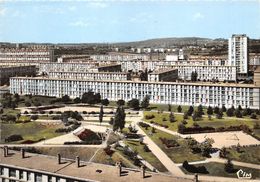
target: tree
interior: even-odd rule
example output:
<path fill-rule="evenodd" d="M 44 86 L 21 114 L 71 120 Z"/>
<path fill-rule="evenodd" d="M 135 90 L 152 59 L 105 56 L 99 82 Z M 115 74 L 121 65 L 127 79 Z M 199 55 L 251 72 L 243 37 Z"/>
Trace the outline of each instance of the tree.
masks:
<path fill-rule="evenodd" d="M 199 117 L 202 117 L 203 113 L 204 114 L 202 105 L 199 105 L 197 109 L 197 113 Z"/>
<path fill-rule="evenodd" d="M 233 173 L 234 171 L 234 167 L 230 159 L 228 159 L 226 164 L 225 165 L 224 170 L 225 168 L 225 171 L 229 173 Z"/>
<path fill-rule="evenodd" d="M 33 120 L 37 120 L 38 119 L 38 115 L 31 115 L 31 119 Z"/>
<path fill-rule="evenodd" d="M 177 109 L 177 110 L 180 114 L 182 111 L 182 107 L 179 105 Z"/>
<path fill-rule="evenodd" d="M 68 95 L 64 95 L 63 97 L 62 95 L 61 101 L 65 103 L 69 102 L 70 101 L 70 97 Z"/>
<path fill-rule="evenodd" d="M 190 106 L 187 112 L 188 115 L 191 116 L 193 114 L 194 110 L 193 106 Z"/>
<path fill-rule="evenodd" d="M 81 101 L 82 100 L 78 97 L 77 97 L 72 101 L 75 103 L 80 103 Z"/>
<path fill-rule="evenodd" d="M 242 118 L 243 117 L 240 109 L 238 107 L 235 111 L 235 116 L 238 118 Z"/>
<path fill-rule="evenodd" d="M 199 113 L 196 111 L 195 111 L 192 116 L 193 121 L 198 121 L 200 117 Z"/>
<path fill-rule="evenodd" d="M 212 148 L 212 144 L 214 143 L 214 140 L 210 138 L 206 138 L 204 142 L 202 142 L 200 147 L 202 151 L 202 155 L 208 157 L 210 153 Z"/>
<path fill-rule="evenodd" d="M 212 115 L 213 114 L 213 110 L 211 106 L 210 105 L 207 109 L 207 113 L 208 115 Z"/>
<path fill-rule="evenodd" d="M 151 98 L 147 95 L 146 95 L 141 103 L 141 107 L 145 109 L 148 108 L 150 99 Z"/>
<path fill-rule="evenodd" d="M 140 106 L 139 101 L 138 99 L 133 99 L 129 101 L 128 101 L 127 105 L 131 108 L 136 109 L 134 110 L 138 110 L 140 108 L 139 104 Z"/>
<path fill-rule="evenodd" d="M 181 124 L 178 125 L 178 133 L 182 133 L 180 134 L 184 133 L 185 128 L 186 129 L 185 125 L 181 123 Z"/>
<path fill-rule="evenodd" d="M 19 94 L 16 93 L 14 96 L 16 104 L 17 103 L 20 101 L 20 97 Z"/>
<path fill-rule="evenodd" d="M 106 97 L 106 99 L 102 99 L 101 102 L 101 104 L 106 106 L 109 105 L 109 101 Z"/>
<path fill-rule="evenodd" d="M 118 107 L 115 114 L 113 126 L 113 130 L 115 131 L 119 129 L 122 131 L 123 127 L 124 129 L 125 123 L 125 112 L 123 107 L 121 106 L 122 107 Z"/>
<path fill-rule="evenodd" d="M 223 115 L 222 108 L 217 115 L 216 114 L 217 119 L 222 119 Z"/>
<path fill-rule="evenodd" d="M 125 105 L 125 101 L 122 99 L 121 99 L 117 101 L 117 105 L 120 106 L 124 106 Z"/>
<path fill-rule="evenodd" d="M 174 115 L 172 111 L 169 116 L 170 123 L 171 122 L 175 122 L 176 120 Z"/>
<path fill-rule="evenodd" d="M 100 103 L 101 101 L 101 95 L 99 93 L 95 94 L 94 92 L 90 91 L 83 93 L 82 97 L 81 101 L 82 99 L 82 103 L 95 104 Z"/>
<path fill-rule="evenodd" d="M 229 108 L 229 110 L 228 108 L 226 112 L 227 116 L 231 117 L 234 116 L 234 112 L 232 108 Z"/>
<path fill-rule="evenodd" d="M 225 106 L 226 105 L 222 105 L 222 109 L 221 107 L 222 111 L 222 112 L 226 112 L 227 110 Z"/>
<path fill-rule="evenodd" d="M 252 113 L 250 117 L 252 119 L 257 119 L 257 117 L 255 113 Z"/>
<path fill-rule="evenodd" d="M 242 111 L 242 108 L 240 104 L 237 109 L 241 111 Z"/>
<path fill-rule="evenodd" d="M 103 105 L 100 106 L 99 118 L 100 126 L 103 120 L 104 111 L 103 110 Z"/>
<path fill-rule="evenodd" d="M 214 109 L 214 113 L 217 114 L 219 114 L 220 110 L 219 107 L 216 106 Z"/>
<path fill-rule="evenodd" d="M 183 116 L 184 121 L 185 120 L 188 119 L 189 116 L 187 112 L 185 112 Z"/>
<path fill-rule="evenodd" d="M 28 101 L 26 101 L 25 104 L 26 107 L 30 107 L 31 105 L 32 104 Z"/>
<path fill-rule="evenodd" d="M 168 104 L 168 111 L 171 112 L 172 110 L 172 109 L 171 106 L 172 108 L 171 104 Z"/>

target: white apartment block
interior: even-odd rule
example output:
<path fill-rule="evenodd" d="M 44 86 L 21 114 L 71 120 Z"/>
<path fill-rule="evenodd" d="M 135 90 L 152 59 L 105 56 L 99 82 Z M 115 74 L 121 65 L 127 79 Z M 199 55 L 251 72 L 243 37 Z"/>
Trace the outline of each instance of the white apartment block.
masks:
<path fill-rule="evenodd" d="M 99 61 L 101 60 L 108 61 L 122 61 L 139 60 L 148 61 L 150 58 L 150 56 L 145 54 L 140 54 L 124 53 L 112 52 L 112 53 L 101 55 L 92 55 L 89 57 L 95 61 Z"/>
<path fill-rule="evenodd" d="M 237 74 L 236 73 L 236 67 L 234 66 L 212 66 L 194 65 L 190 66 L 186 65 L 173 65 L 171 66 L 160 66 L 160 68 L 168 69 L 171 68 L 178 69 L 178 78 L 184 80 L 191 80 L 191 76 L 192 72 L 197 72 L 198 76 L 197 79 L 201 81 L 209 81 L 213 80 L 224 81 L 236 81 Z"/>
<path fill-rule="evenodd" d="M 50 72 L 48 73 L 48 77 L 60 79 L 72 79 L 89 80 L 130 80 L 131 78 L 131 77 L 130 73 L 122 72 L 64 72 L 60 71 L 62 72 Z"/>
<path fill-rule="evenodd" d="M 90 56 L 88 55 L 73 55 L 69 54 L 71 55 L 62 55 L 61 57 L 57 58 L 57 62 L 60 63 L 74 63 L 72 62 L 76 63 L 89 62 L 90 58 Z"/>
<path fill-rule="evenodd" d="M 247 36 L 243 34 L 244 35 L 233 35 L 231 36 L 233 37 L 229 38 L 229 51 L 228 55 L 229 57 L 228 62 L 229 60 L 229 65 L 236 66 L 237 68 L 237 73 L 240 74 L 247 74 L 248 72 L 248 65 L 249 63 L 248 58 L 249 60 L 248 51 L 248 38 Z"/>
<path fill-rule="evenodd" d="M 38 65 L 39 69 L 39 73 L 45 73 L 49 74 L 49 72 L 103 72 L 120 72 L 121 70 L 121 65 L 117 64 L 108 64 L 102 65 L 94 62 L 92 63 L 41 63 Z"/>
<path fill-rule="evenodd" d="M 151 73 L 148 74 L 148 81 L 151 82 L 156 82 L 161 81 L 166 82 L 164 81 L 172 82 L 177 80 L 178 78 L 178 70 L 176 69 L 170 69 L 166 70 L 161 70 L 155 71 Z"/>
<path fill-rule="evenodd" d="M 54 51 L 55 50 L 46 48 L 47 49 L 41 49 L 23 48 L 2 48 L 4 49 L 0 49 L 0 62 L 52 62 L 54 57 Z"/>
<path fill-rule="evenodd" d="M 195 83 L 161 82 L 153 82 L 139 81 L 135 82 L 131 81 L 94 81 L 71 79 L 40 78 L 38 77 L 30 78 L 24 77 L 14 77 L 10 79 L 10 93 L 24 95 L 28 94 L 37 95 L 60 97 L 64 95 L 68 95 L 72 98 L 81 97 L 83 93 L 87 92 L 90 90 L 101 94 L 102 98 L 107 98 L 110 100 L 116 101 L 120 99 L 123 99 L 127 101 L 136 98 L 142 100 L 147 95 L 151 97 L 150 103 L 181 105 L 198 105 L 202 104 L 204 106 L 220 106 L 224 105 L 227 107 L 234 105 L 235 108 L 241 105 L 242 109 L 248 107 L 254 109 L 260 109 L 260 87 L 252 84 L 239 84 L 217 83 Z"/>

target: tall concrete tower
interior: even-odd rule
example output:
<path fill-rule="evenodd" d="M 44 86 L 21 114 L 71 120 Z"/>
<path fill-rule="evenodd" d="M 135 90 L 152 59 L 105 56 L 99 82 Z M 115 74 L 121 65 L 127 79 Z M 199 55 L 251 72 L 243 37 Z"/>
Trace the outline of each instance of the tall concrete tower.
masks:
<path fill-rule="evenodd" d="M 237 68 L 237 74 L 240 75 L 247 75 L 248 73 L 249 56 L 248 55 L 248 37 L 244 34 L 240 34 L 242 35 L 232 35 L 231 39 L 230 37 L 229 40 L 229 61 L 228 59 L 229 65 L 236 66 Z"/>

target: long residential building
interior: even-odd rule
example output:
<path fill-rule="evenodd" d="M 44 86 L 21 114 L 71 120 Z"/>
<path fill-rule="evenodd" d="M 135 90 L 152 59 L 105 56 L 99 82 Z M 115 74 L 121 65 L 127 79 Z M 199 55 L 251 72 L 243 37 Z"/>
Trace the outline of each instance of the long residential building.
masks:
<path fill-rule="evenodd" d="M 61 72 L 50 72 L 49 71 L 48 76 L 52 78 L 65 79 L 70 78 L 68 79 L 75 78 L 73 79 L 90 80 L 130 80 L 131 78 L 131 77 L 130 73 L 124 72 L 65 72 L 59 71 Z"/>
<path fill-rule="evenodd" d="M 30 48 L 3 48 L 1 49 L 0 50 L 0 62 L 42 62 L 50 62 L 54 61 L 54 51 L 53 49 L 45 48 L 38 49 Z"/>
<path fill-rule="evenodd" d="M 130 81 L 98 81 L 70 79 L 61 79 L 37 77 L 32 78 L 26 77 L 14 77 L 10 79 L 10 93 L 24 95 L 28 94 L 37 95 L 60 97 L 68 95 L 72 98 L 81 97 L 83 93 L 87 92 L 90 90 L 101 94 L 102 98 L 107 98 L 115 101 L 121 99 L 128 101 L 134 98 L 142 100 L 146 95 L 150 96 L 150 103 L 182 105 L 198 105 L 202 104 L 204 106 L 220 106 L 225 105 L 227 108 L 232 106 L 237 107 L 240 105 L 243 109 L 247 107 L 254 109 L 260 109 L 260 87 L 253 84 L 241 84 L 219 83 L 205 83 L 199 82 L 195 83 L 183 82 L 158 82 L 136 81 L 138 82 Z"/>

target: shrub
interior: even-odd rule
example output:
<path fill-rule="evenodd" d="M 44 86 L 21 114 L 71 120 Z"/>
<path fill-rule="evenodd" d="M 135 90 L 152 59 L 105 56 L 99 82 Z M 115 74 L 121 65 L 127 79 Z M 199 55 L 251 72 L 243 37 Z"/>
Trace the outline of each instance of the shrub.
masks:
<path fill-rule="evenodd" d="M 106 146 L 108 147 L 104 148 L 104 151 L 107 155 L 112 156 L 113 152 L 114 153 L 113 149 L 112 151 L 110 146 Z"/>
<path fill-rule="evenodd" d="M 13 135 L 8 136 L 5 140 L 5 142 L 11 142 L 23 140 L 23 137 L 20 135 L 15 134 Z"/>
<path fill-rule="evenodd" d="M 139 126 L 146 128 L 146 127 L 150 127 L 150 125 L 143 122 L 139 122 L 139 124 L 138 122 Z"/>
<path fill-rule="evenodd" d="M 257 119 L 257 118 L 256 114 L 252 113 L 250 117 L 252 119 Z"/>
<path fill-rule="evenodd" d="M 151 115 L 147 115 L 146 114 L 145 119 L 149 120 L 155 118 L 155 117 L 152 113 Z"/>
<path fill-rule="evenodd" d="M 53 111 L 49 111 L 49 114 L 53 114 Z"/>
<path fill-rule="evenodd" d="M 145 146 L 143 148 L 145 152 L 151 152 L 151 151 L 147 145 L 143 145 Z"/>
<path fill-rule="evenodd" d="M 199 166 L 197 167 L 193 165 L 191 165 L 186 161 L 184 161 L 182 167 L 183 165 L 183 168 L 189 172 L 194 173 L 198 173 L 207 174 L 209 173 L 206 168 L 205 166 Z"/>
<path fill-rule="evenodd" d="M 83 141 L 87 141 L 100 140 L 100 137 L 94 132 L 88 129 L 85 129 L 85 130 L 78 135 L 77 135 L 79 139 Z"/>
<path fill-rule="evenodd" d="M 228 159 L 226 165 L 225 163 L 225 167 L 224 168 L 227 173 L 234 173 L 235 172 L 234 167 L 230 159 Z"/>
<path fill-rule="evenodd" d="M 33 120 L 37 120 L 38 119 L 38 115 L 31 115 L 30 119 L 31 118 Z"/>
<path fill-rule="evenodd" d="M 179 145 L 177 141 L 172 139 L 162 138 L 161 137 L 159 138 L 161 141 L 167 148 L 178 147 Z"/>

